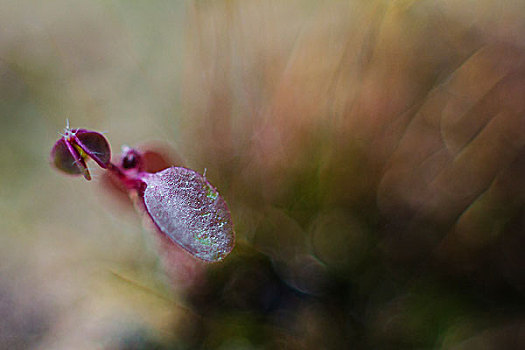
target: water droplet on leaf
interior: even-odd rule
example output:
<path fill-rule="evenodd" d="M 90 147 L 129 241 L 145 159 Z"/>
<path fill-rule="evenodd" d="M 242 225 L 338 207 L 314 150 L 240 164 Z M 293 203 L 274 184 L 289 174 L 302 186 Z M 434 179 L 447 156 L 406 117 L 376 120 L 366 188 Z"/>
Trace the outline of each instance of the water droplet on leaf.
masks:
<path fill-rule="evenodd" d="M 230 213 L 226 203 L 213 186 L 200 174 L 190 169 L 176 167 L 172 167 L 154 174 L 149 174 L 143 179 L 147 185 L 144 192 L 144 201 L 147 212 L 161 231 L 194 256 L 203 260 L 211 262 L 222 260 L 232 249 L 234 245 L 234 233 Z"/>

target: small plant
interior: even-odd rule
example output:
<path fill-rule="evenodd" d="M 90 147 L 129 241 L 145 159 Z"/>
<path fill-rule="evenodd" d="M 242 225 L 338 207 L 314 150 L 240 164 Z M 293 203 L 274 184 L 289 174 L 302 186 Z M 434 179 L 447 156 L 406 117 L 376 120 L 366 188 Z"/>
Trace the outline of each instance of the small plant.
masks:
<path fill-rule="evenodd" d="M 140 205 L 150 217 L 158 230 L 195 257 L 208 262 L 218 262 L 230 253 L 234 245 L 234 231 L 228 206 L 215 187 L 202 175 L 193 170 L 181 167 L 170 167 L 154 173 L 145 171 L 147 164 L 143 152 L 125 146 L 118 164 L 112 163 L 109 143 L 101 133 L 84 129 L 69 129 L 69 122 L 62 136 L 55 144 L 51 152 L 51 161 L 57 169 L 71 175 L 83 175 L 85 179 L 90 180 L 91 176 L 86 164 L 88 159 L 94 160 L 98 165 L 112 174 L 129 193 L 134 192 L 138 194 Z"/>

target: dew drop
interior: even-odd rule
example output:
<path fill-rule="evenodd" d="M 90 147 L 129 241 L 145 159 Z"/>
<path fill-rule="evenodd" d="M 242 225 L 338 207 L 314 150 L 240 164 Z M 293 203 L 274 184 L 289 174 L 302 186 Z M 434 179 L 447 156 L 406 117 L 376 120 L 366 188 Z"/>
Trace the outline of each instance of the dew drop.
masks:
<path fill-rule="evenodd" d="M 234 233 L 230 213 L 226 203 L 215 188 L 201 175 L 193 170 L 179 167 L 172 167 L 154 174 L 149 174 L 143 178 L 147 185 L 144 194 L 144 201 L 147 212 L 161 231 L 194 256 L 203 260 L 211 262 L 220 261 L 232 251 L 234 244 Z"/>

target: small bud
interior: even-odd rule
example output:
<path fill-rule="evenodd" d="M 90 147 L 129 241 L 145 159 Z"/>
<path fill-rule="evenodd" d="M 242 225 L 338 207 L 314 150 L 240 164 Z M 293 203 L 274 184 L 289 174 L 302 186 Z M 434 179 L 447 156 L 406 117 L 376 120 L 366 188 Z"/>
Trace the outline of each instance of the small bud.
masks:
<path fill-rule="evenodd" d="M 88 158 L 93 159 L 97 164 L 103 168 L 107 168 L 110 162 L 111 154 L 109 144 L 103 135 L 97 132 L 83 129 L 70 129 L 66 127 L 64 134 L 55 144 L 51 152 L 51 161 L 57 169 L 71 175 L 78 175 L 82 174 L 87 180 L 91 179 L 86 163 Z"/>

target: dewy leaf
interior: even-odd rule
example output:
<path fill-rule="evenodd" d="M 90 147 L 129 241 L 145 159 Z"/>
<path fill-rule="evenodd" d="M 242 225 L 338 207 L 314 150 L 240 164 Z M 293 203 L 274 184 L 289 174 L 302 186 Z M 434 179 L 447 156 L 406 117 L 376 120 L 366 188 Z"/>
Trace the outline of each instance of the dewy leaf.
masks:
<path fill-rule="evenodd" d="M 213 186 L 200 174 L 190 169 L 176 167 L 172 167 L 154 174 L 147 174 L 143 179 L 147 186 L 144 191 L 144 201 L 147 212 L 161 231 L 186 250 L 196 257 L 209 262 L 221 261 L 234 247 L 234 233 L 230 213 L 226 203 Z"/>

